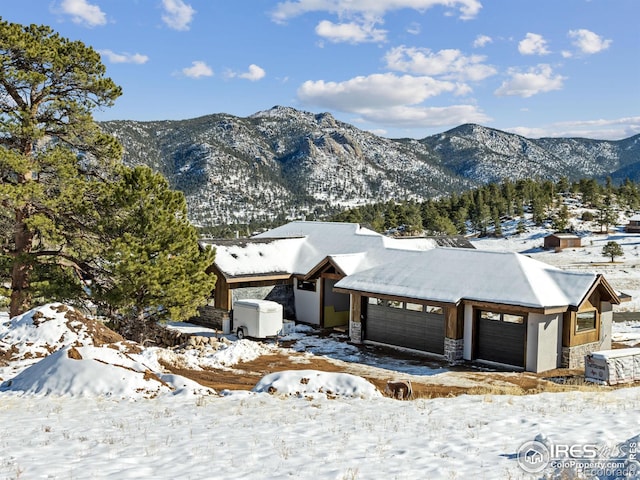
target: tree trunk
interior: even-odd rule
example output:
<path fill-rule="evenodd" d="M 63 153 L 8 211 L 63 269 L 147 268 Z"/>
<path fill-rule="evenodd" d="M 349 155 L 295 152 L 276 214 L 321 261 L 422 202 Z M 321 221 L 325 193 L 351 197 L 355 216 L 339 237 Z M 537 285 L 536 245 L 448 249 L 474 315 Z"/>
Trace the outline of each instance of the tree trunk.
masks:
<path fill-rule="evenodd" d="M 15 248 L 11 278 L 10 317 L 13 317 L 25 312 L 31 307 L 30 280 L 30 275 L 32 268 L 31 263 L 27 261 L 28 255 L 31 252 L 33 240 L 33 232 L 30 231 L 24 221 L 28 216 L 25 211 L 28 207 L 16 210 L 15 235 L 14 233 L 15 244 Z"/>

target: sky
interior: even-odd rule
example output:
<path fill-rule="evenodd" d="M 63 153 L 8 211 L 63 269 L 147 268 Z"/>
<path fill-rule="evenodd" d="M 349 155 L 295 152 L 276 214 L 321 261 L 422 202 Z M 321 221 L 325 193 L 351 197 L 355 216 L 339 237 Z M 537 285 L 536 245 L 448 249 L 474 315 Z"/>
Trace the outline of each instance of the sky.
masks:
<path fill-rule="evenodd" d="M 337 119 L 387 138 L 423 138 L 470 122 L 530 137 L 565 136 L 618 140 L 640 133 L 640 61 L 639 0 L 111 0 L 1 0 L 0 15 L 5 22 L 48 25 L 65 38 L 79 40 L 100 52 L 108 76 L 123 88 L 123 94 L 110 109 L 94 112 L 95 120 L 180 120 L 221 112 L 242 117 L 279 105 L 316 113 L 329 112 Z"/>

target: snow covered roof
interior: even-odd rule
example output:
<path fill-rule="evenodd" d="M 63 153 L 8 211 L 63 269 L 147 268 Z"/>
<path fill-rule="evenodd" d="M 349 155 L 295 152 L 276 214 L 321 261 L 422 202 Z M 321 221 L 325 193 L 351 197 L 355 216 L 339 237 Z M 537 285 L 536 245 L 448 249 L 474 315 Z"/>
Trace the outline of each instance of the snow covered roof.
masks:
<path fill-rule="evenodd" d="M 551 236 L 559 238 L 569 238 L 573 239 L 580 238 L 578 235 L 571 233 L 553 233 L 548 236 L 552 237 Z"/>
<path fill-rule="evenodd" d="M 215 263 L 219 270 L 229 279 L 237 276 L 256 275 L 291 274 L 294 269 L 294 262 L 300 249 L 306 240 L 300 237 L 290 238 L 250 240 L 245 239 L 232 241 L 226 240 L 213 241 L 205 243 L 216 248 Z"/>
<path fill-rule="evenodd" d="M 426 238 L 406 240 L 390 238 L 354 223 L 297 221 L 281 226 L 258 235 L 247 241 L 238 241 L 234 244 L 214 243 L 216 250 L 216 266 L 227 275 L 264 274 L 278 272 L 289 272 L 295 274 L 305 275 L 325 259 L 330 256 L 343 265 L 345 274 L 380 263 L 387 255 L 389 250 L 396 249 L 406 251 L 425 250 L 435 248 L 437 244 L 434 240 Z"/>
<path fill-rule="evenodd" d="M 358 272 L 342 279 L 335 286 L 340 289 L 450 303 L 457 303 L 463 299 L 536 308 L 547 308 L 573 305 L 578 306 L 590 291 L 597 278 L 596 274 L 568 272 L 513 252 L 498 252 L 464 249 L 437 248 L 428 251 L 407 253 L 391 262 Z"/>

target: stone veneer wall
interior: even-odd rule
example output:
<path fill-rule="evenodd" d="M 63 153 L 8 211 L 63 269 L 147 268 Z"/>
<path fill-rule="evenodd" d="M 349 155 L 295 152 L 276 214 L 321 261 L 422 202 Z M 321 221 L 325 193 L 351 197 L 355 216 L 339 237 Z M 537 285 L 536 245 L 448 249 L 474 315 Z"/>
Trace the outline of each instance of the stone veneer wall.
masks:
<path fill-rule="evenodd" d="M 189 322 L 199 325 L 219 330 L 223 330 L 224 323 L 230 320 L 230 312 L 226 310 L 217 308 L 212 306 L 205 306 L 198 309 L 199 315 L 189 320 Z"/>
<path fill-rule="evenodd" d="M 358 344 L 362 344 L 362 325 L 360 321 L 355 321 L 351 320 L 349 323 L 349 333 L 350 339 L 353 343 Z"/>
<path fill-rule="evenodd" d="M 561 367 L 564 368 L 575 369 L 584 367 L 584 360 L 586 355 L 592 352 L 597 351 L 601 348 L 601 341 L 589 343 L 572 347 L 562 347 L 562 360 Z"/>
<path fill-rule="evenodd" d="M 444 355 L 447 360 L 448 361 L 453 363 L 462 361 L 464 352 L 464 339 L 453 339 L 445 337 L 444 344 Z"/>
<path fill-rule="evenodd" d="M 283 314 L 285 319 L 296 319 L 293 285 L 287 284 L 282 285 L 276 285 L 261 287 L 244 287 L 231 290 L 233 303 L 239 300 L 250 299 L 262 299 L 276 302 L 283 305 Z"/>

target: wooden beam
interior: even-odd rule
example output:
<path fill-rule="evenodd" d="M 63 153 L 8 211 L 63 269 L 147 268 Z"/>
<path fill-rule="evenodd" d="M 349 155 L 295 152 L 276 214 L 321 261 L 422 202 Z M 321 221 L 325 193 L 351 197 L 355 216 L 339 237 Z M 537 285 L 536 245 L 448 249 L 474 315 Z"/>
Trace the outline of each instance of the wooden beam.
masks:
<path fill-rule="evenodd" d="M 272 282 L 278 280 L 287 280 L 292 278 L 291 274 L 285 273 L 287 274 L 262 275 L 242 276 L 227 278 L 226 281 L 230 284 L 246 282 Z"/>
<path fill-rule="evenodd" d="M 406 302 L 424 305 L 443 307 L 448 307 L 454 305 L 454 304 L 446 302 L 426 300 L 400 296 L 388 295 L 375 293 L 356 290 L 352 290 L 341 288 L 334 288 L 334 292 L 348 294 L 379 298 L 384 300 Z"/>

